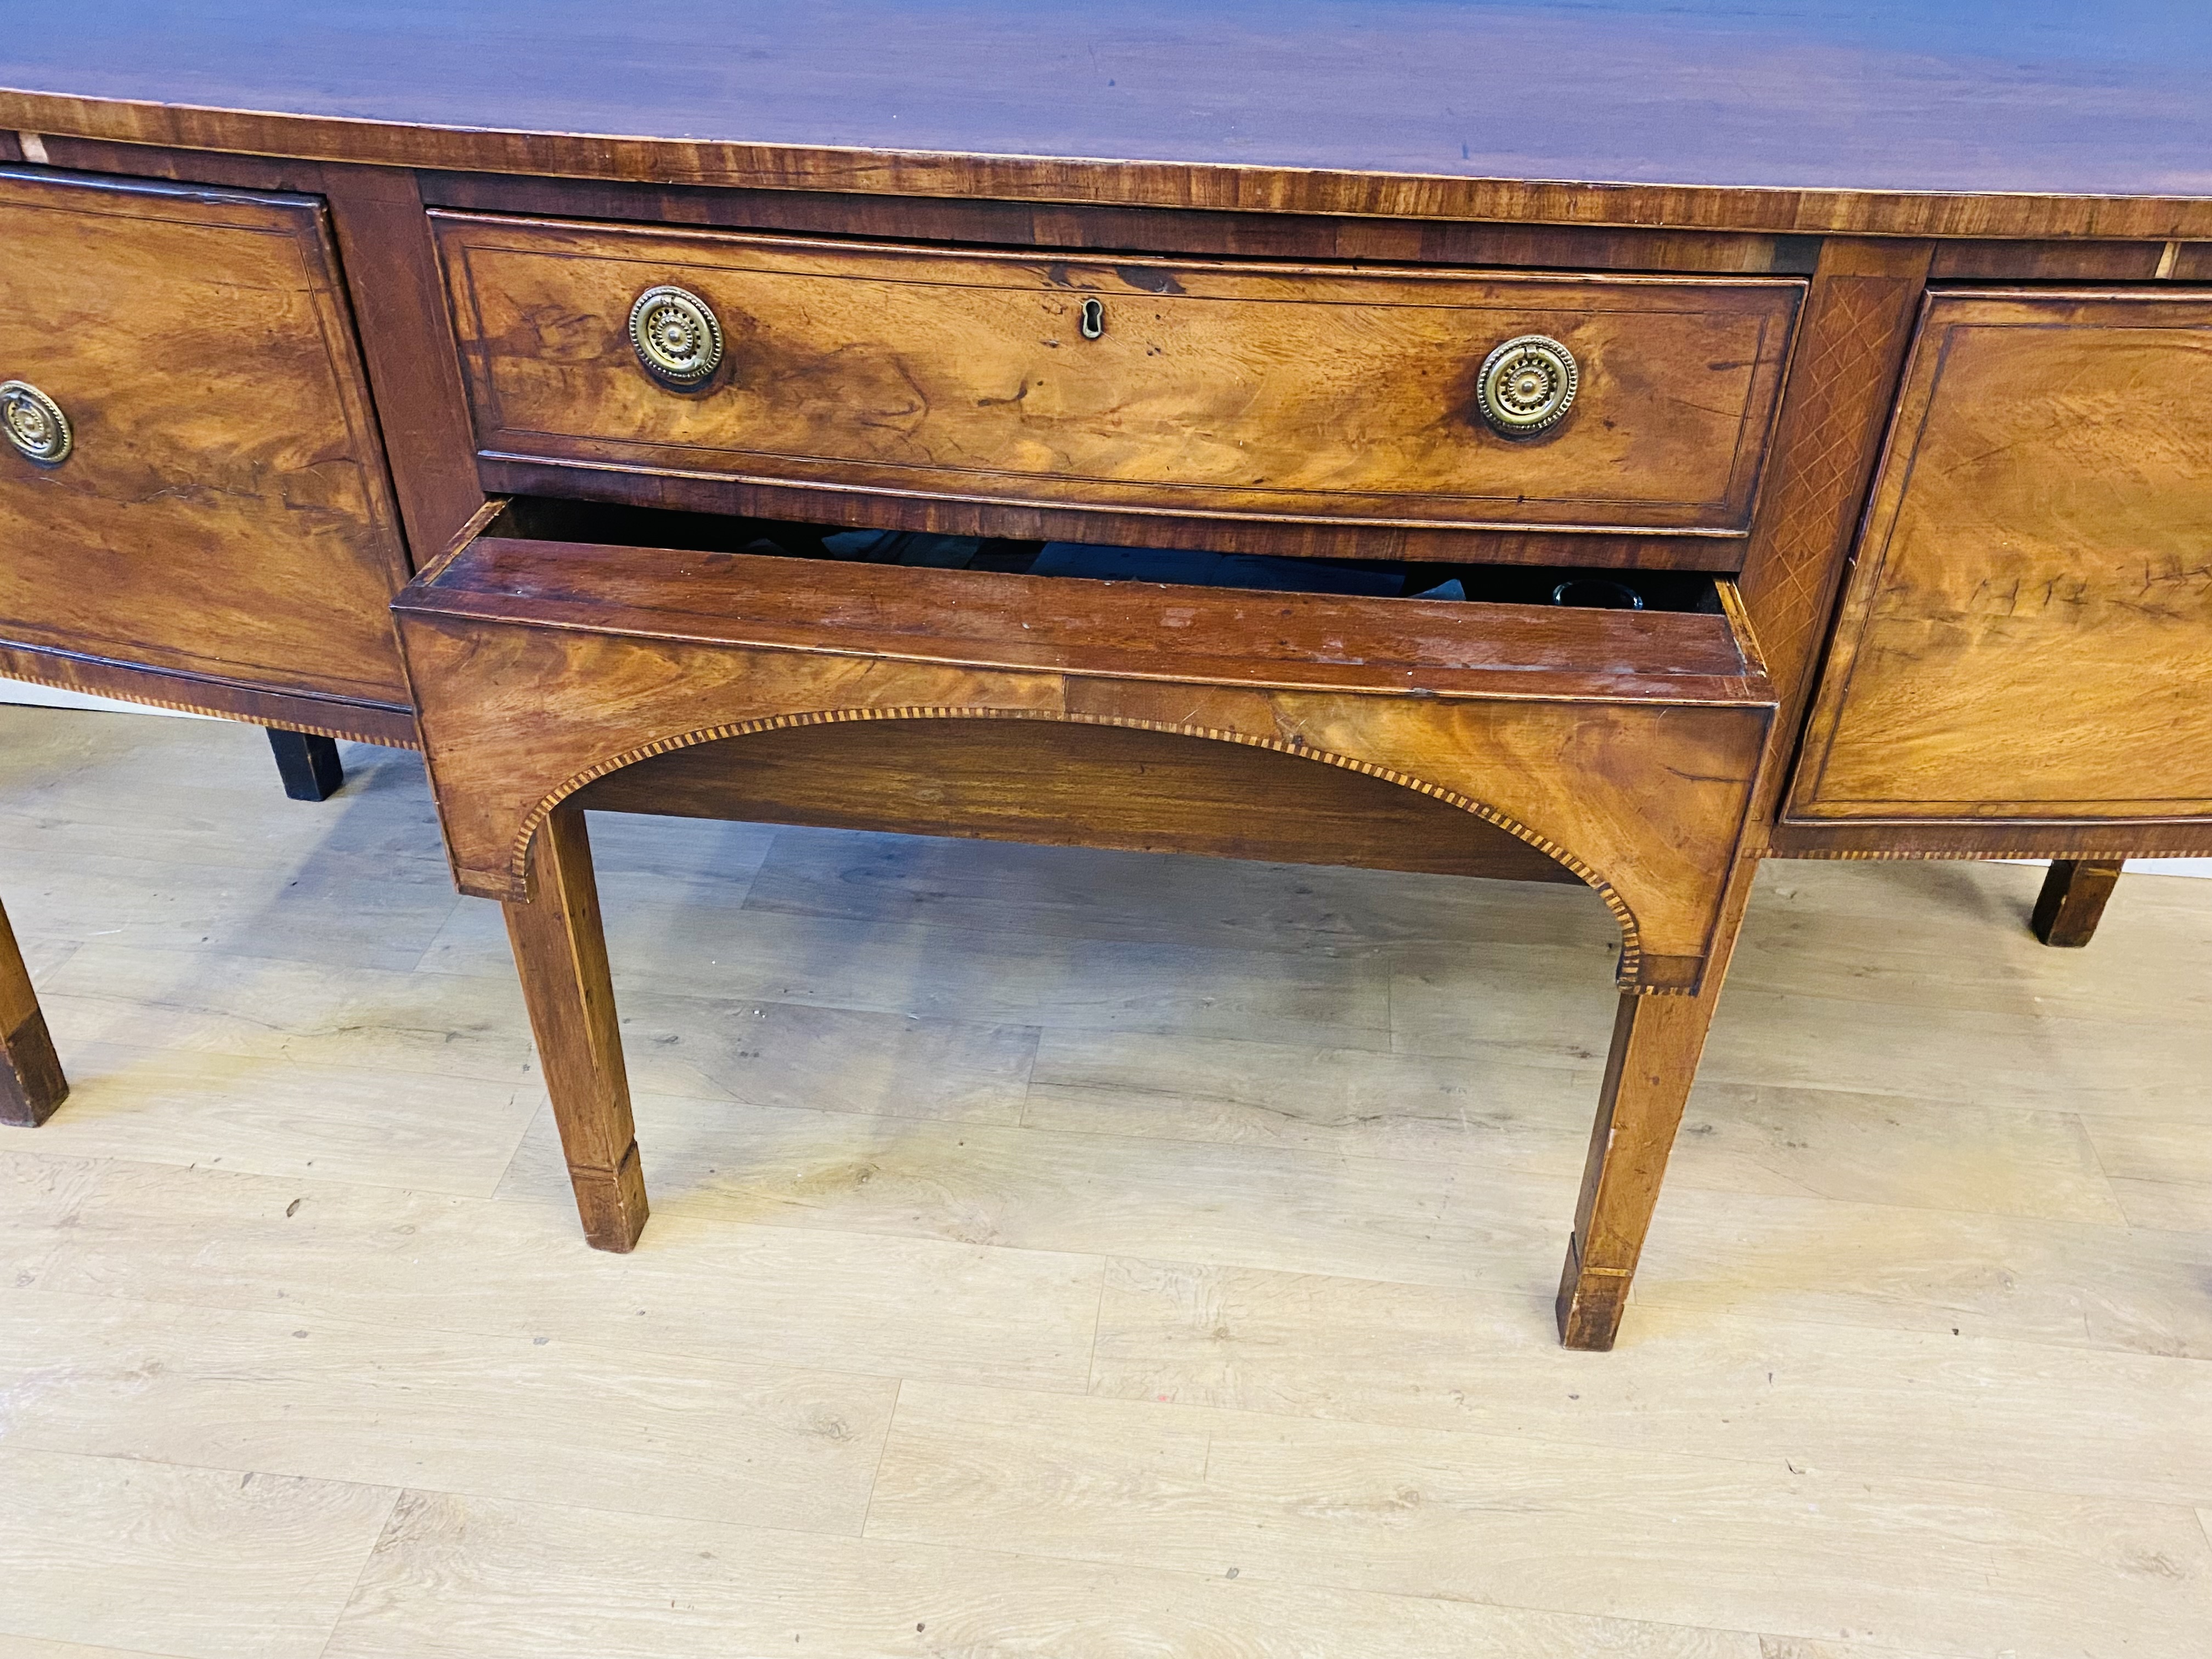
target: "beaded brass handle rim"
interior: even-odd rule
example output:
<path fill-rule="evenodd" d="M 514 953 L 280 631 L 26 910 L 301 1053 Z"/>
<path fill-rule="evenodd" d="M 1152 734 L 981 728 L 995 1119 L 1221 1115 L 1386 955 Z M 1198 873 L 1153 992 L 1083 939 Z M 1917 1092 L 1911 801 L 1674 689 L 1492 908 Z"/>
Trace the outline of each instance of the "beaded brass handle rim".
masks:
<path fill-rule="evenodd" d="M 55 401 L 34 386 L 21 380 L 0 381 L 0 430 L 16 451 L 34 462 L 52 465 L 65 460 L 73 448 L 74 435 L 67 417 Z"/>
<path fill-rule="evenodd" d="M 1571 409 L 1578 390 L 1579 368 L 1569 348 L 1552 337 L 1532 333 L 1507 340 L 1494 349 L 1483 362 L 1477 379 L 1477 402 L 1485 422 L 1503 435 L 1518 437 L 1533 435 L 1555 426 Z"/>
<path fill-rule="evenodd" d="M 688 387 L 702 383 L 713 374 L 723 357 L 723 338 L 719 321 L 706 301 L 689 290 L 671 284 L 648 288 L 635 301 L 628 323 L 631 343 L 642 366 L 656 377 L 678 386 Z"/>

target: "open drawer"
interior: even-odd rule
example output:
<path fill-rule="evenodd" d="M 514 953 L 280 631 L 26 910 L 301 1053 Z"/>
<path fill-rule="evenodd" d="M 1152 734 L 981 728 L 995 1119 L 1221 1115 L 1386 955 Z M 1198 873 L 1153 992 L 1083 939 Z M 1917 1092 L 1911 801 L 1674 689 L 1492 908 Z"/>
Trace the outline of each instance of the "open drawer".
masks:
<path fill-rule="evenodd" d="M 1673 575 L 1642 611 L 1485 600 L 1485 573 L 1467 566 L 1450 580 L 1467 599 L 1241 588 L 862 562 L 772 526 L 529 501 L 501 504 L 394 605 L 457 878 L 470 893 L 521 899 L 531 837 L 555 805 L 588 790 L 584 805 L 676 811 L 707 793 L 750 790 L 768 817 L 894 828 L 1510 874 L 1442 851 L 1424 815 L 1443 810 L 1605 894 L 1624 930 L 1623 982 L 1649 989 L 1689 990 L 1703 974 L 1715 892 L 1736 851 L 1775 700 L 1728 579 Z M 1170 822 L 1145 841 L 1131 802 L 1205 773 L 1238 781 L 1206 800 L 1161 805 Z M 1073 726 L 1114 732 L 1119 759 L 1065 736 Z M 1312 812 L 1300 811 L 1300 784 L 1332 770 Z M 1340 785 L 1356 776 L 1378 803 L 1371 815 Z M 1349 567 L 1314 564 L 1314 582 L 1342 581 Z M 984 781 L 963 776 L 962 751 L 973 748 Z M 874 768 L 886 781 L 874 795 L 854 776 Z M 1113 775 L 1152 778 L 1133 793 L 1109 783 Z M 1508 570 L 1497 581 L 1524 592 L 1528 573 Z"/>

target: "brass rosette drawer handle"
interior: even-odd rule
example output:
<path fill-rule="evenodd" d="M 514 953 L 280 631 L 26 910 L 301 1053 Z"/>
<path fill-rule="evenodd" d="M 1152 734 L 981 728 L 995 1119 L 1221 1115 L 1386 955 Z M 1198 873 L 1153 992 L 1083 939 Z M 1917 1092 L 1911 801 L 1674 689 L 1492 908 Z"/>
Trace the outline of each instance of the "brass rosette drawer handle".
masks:
<path fill-rule="evenodd" d="M 34 462 L 57 465 L 69 456 L 75 442 L 70 422 L 54 399 L 26 381 L 9 380 L 0 383 L 0 429 L 15 449 Z"/>
<path fill-rule="evenodd" d="M 641 363 L 651 374 L 678 387 L 698 386 L 711 377 L 723 357 L 723 336 L 719 321 L 705 300 L 683 288 L 665 284 L 647 289 L 635 301 L 629 320 L 629 336 Z"/>
<path fill-rule="evenodd" d="M 1508 437 L 1525 437 L 1547 430 L 1563 419 L 1572 405 L 1578 388 L 1579 372 L 1575 358 L 1565 345 L 1548 337 L 1532 333 L 1507 340 L 1494 349 L 1484 361 L 1477 378 L 1477 402 L 1484 421 L 1498 432 Z"/>

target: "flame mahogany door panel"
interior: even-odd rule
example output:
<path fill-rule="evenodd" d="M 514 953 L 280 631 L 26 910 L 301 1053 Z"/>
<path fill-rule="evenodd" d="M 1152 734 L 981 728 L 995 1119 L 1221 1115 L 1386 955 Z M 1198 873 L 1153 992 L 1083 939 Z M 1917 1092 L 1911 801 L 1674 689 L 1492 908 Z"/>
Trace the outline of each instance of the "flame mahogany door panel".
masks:
<path fill-rule="evenodd" d="M 1788 815 L 1804 821 L 2084 822 L 2212 816 L 2212 295 L 1953 291 L 1929 297 L 1796 778 Z"/>
<path fill-rule="evenodd" d="M 49 465 L 0 447 L 0 641 L 264 690 L 403 705 L 409 701 L 387 605 L 408 573 L 362 365 L 321 206 L 314 198 L 0 169 L 0 379 L 33 385 L 64 413 L 71 431 L 69 453 Z"/>

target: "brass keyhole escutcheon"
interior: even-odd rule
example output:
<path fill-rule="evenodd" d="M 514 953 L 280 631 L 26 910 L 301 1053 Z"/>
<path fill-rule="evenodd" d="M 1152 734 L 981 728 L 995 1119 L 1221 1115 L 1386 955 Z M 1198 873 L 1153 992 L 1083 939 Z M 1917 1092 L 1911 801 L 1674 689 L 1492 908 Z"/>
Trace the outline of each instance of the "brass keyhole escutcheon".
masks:
<path fill-rule="evenodd" d="M 664 285 L 647 289 L 636 298 L 629 316 L 628 333 L 641 365 L 657 378 L 678 387 L 697 386 L 714 374 L 724 354 L 720 325 L 707 301 L 679 287 Z"/>
<path fill-rule="evenodd" d="M 1552 428 L 1566 416 L 1578 389 L 1579 370 L 1571 350 L 1559 341 L 1542 335 L 1526 335 L 1504 341 L 1486 357 L 1477 377 L 1477 401 L 1480 415 L 1493 429 L 1508 437 L 1530 436 Z"/>
<path fill-rule="evenodd" d="M 1103 301 L 1097 298 L 1086 298 L 1079 307 L 1079 329 L 1083 338 L 1094 340 L 1102 337 L 1105 329 L 1104 313 Z"/>
<path fill-rule="evenodd" d="M 0 384 L 0 429 L 15 449 L 32 461 L 51 465 L 64 461 L 73 448 L 74 436 L 70 422 L 55 400 L 26 381 L 9 380 Z"/>

